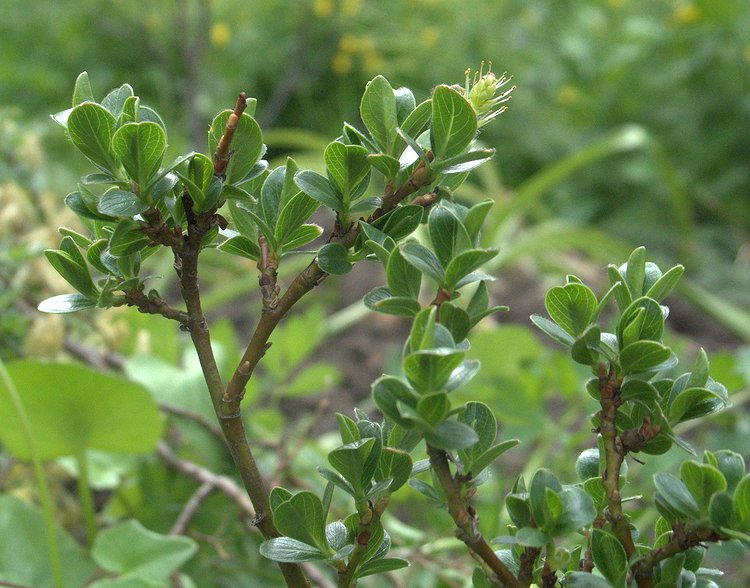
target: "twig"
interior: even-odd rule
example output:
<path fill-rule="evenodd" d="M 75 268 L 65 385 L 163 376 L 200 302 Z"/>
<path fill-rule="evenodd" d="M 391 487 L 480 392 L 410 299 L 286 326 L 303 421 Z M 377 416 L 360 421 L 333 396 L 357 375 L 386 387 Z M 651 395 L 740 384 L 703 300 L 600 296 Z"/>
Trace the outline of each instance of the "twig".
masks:
<path fill-rule="evenodd" d="M 660 562 L 688 549 L 706 542 L 717 542 L 727 539 L 708 527 L 700 527 L 689 530 L 682 525 L 676 523 L 673 527 L 673 536 L 667 544 L 655 549 L 640 559 L 632 567 L 638 588 L 650 588 L 654 585 L 653 580 L 653 570 Z"/>
<path fill-rule="evenodd" d="M 537 547 L 526 547 L 520 557 L 520 566 L 518 578 L 522 585 L 527 586 L 531 584 L 533 577 L 533 573 L 534 565 L 541 552 L 541 549 Z"/>
<path fill-rule="evenodd" d="M 240 92 L 233 112 L 229 115 L 224 132 L 219 142 L 214 155 L 214 175 L 223 177 L 227 166 L 231 156 L 230 147 L 234 133 L 239 123 L 239 121 L 247 106 L 247 97 L 245 92 Z"/>
<path fill-rule="evenodd" d="M 194 422 L 200 426 L 223 443 L 227 443 L 220 427 L 201 414 L 195 412 L 181 407 L 160 403 L 159 402 L 158 407 L 161 411 L 171 415 L 181 417 Z"/>
<path fill-rule="evenodd" d="M 188 316 L 185 312 L 173 308 L 158 295 L 151 295 L 147 296 L 141 289 L 132 289 L 125 291 L 125 298 L 127 305 L 136 307 L 140 313 L 148 314 L 161 315 L 168 319 L 177 321 L 182 325 L 188 324 Z"/>
<path fill-rule="evenodd" d="M 180 535 L 184 533 L 188 525 L 195 514 L 209 494 L 213 491 L 215 487 L 212 482 L 206 481 L 197 489 L 186 503 L 183 508 L 170 531 L 169 535 Z"/>
<path fill-rule="evenodd" d="M 359 515 L 359 523 L 356 531 L 355 546 L 349 557 L 347 565 L 339 571 L 338 584 L 338 588 L 352 588 L 357 584 L 354 575 L 368 549 L 372 534 L 373 526 L 379 523 L 380 519 L 388 504 L 388 497 L 386 496 L 380 500 L 375 504 L 370 503 L 364 508 L 358 507 Z"/>
<path fill-rule="evenodd" d="M 614 533 L 623 547 L 628 558 L 632 557 L 635 547 L 628 521 L 623 512 L 619 485 L 620 477 L 620 470 L 627 451 L 617 433 L 616 422 L 617 411 L 622 402 L 620 398 L 620 388 L 623 378 L 615 376 L 615 370 L 613 366 L 608 367 L 603 363 L 599 364 L 599 384 L 601 411 L 599 412 L 600 420 L 599 428 L 604 442 L 606 467 L 603 476 L 603 484 L 607 498 L 608 508 L 607 517 L 611 522 Z"/>
<path fill-rule="evenodd" d="M 239 364 L 228 384 L 222 400 L 229 412 L 237 411 L 244 394 L 244 389 L 258 363 L 265 353 L 270 335 L 284 316 L 301 298 L 324 280 L 328 274 L 320 268 L 315 259 L 292 282 L 273 309 L 264 309 L 255 331 Z M 410 177 L 395 193 L 391 184 L 386 188 L 381 205 L 367 220 L 368 223 L 381 217 L 394 208 L 403 200 L 421 188 L 429 180 L 429 171 L 421 161 Z M 359 234 L 359 225 L 357 222 L 342 235 L 333 235 L 331 241 L 339 243 L 348 248 L 354 245 Z"/>
<path fill-rule="evenodd" d="M 449 466 L 447 452 L 427 444 L 427 450 L 433 470 L 441 485 L 446 498 L 448 510 L 456 525 L 456 536 L 465 543 L 470 550 L 484 561 L 496 576 L 501 584 L 513 588 L 523 588 L 524 586 L 503 563 L 485 540 L 478 528 L 478 520 L 472 508 L 467 506 L 461 493 L 461 481 L 453 476 Z"/>
<path fill-rule="evenodd" d="M 260 274 L 259 281 L 262 297 L 263 310 L 268 311 L 273 310 L 278 304 L 278 297 L 280 290 L 277 284 L 278 259 L 270 251 L 265 236 L 260 235 L 258 239 L 260 251 L 260 257 L 258 263 L 258 269 Z"/>
<path fill-rule="evenodd" d="M 172 450 L 166 442 L 160 440 L 157 444 L 156 451 L 162 460 L 173 468 L 203 484 L 210 484 L 212 488 L 219 490 L 236 503 L 242 512 L 250 518 L 254 518 L 256 514 L 252 504 L 245 491 L 229 477 L 217 474 L 193 462 L 178 457 Z"/>

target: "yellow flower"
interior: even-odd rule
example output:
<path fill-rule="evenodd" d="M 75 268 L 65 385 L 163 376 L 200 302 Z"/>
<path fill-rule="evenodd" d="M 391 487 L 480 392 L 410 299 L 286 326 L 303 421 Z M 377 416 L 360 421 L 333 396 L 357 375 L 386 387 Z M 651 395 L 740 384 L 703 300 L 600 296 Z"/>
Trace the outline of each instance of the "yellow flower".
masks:
<path fill-rule="evenodd" d="M 436 46 L 440 38 L 439 32 L 437 28 L 432 26 L 426 26 L 422 31 L 419 38 L 419 41 L 422 46 L 428 49 L 432 48 Z"/>
<path fill-rule="evenodd" d="M 382 65 L 384 61 L 382 54 L 376 50 L 372 49 L 365 52 L 363 56 L 363 66 L 366 73 L 372 75 L 376 74 L 382 69 Z"/>
<path fill-rule="evenodd" d="M 313 6 L 313 11 L 315 15 L 320 18 L 324 18 L 330 16 L 333 10 L 333 4 L 332 0 L 315 0 Z"/>
<path fill-rule="evenodd" d="M 227 46 L 231 39 L 231 30 L 227 24 L 222 22 L 217 22 L 211 27 L 210 34 L 210 40 L 212 45 L 220 49 Z"/>
<path fill-rule="evenodd" d="M 339 49 L 344 53 L 354 53 L 360 48 L 361 44 L 360 40 L 353 36 L 354 35 L 346 35 L 342 36 L 339 42 Z"/>
<path fill-rule="evenodd" d="M 351 71 L 353 66 L 352 61 L 350 55 L 344 53 L 338 52 L 333 58 L 331 62 L 331 67 L 335 74 L 343 76 L 347 74 Z"/>
<path fill-rule="evenodd" d="M 565 84 L 559 88 L 557 95 L 557 100 L 560 104 L 565 105 L 572 105 L 579 101 L 580 95 L 579 89 L 575 86 L 571 84 Z"/>
<path fill-rule="evenodd" d="M 357 15 L 361 7 L 361 0 L 342 0 L 341 11 L 344 16 L 352 17 Z"/>
<path fill-rule="evenodd" d="M 682 25 L 688 25 L 693 24 L 702 18 L 699 8 L 695 4 L 689 3 L 680 5 L 674 12 L 673 17 L 677 24 Z"/>

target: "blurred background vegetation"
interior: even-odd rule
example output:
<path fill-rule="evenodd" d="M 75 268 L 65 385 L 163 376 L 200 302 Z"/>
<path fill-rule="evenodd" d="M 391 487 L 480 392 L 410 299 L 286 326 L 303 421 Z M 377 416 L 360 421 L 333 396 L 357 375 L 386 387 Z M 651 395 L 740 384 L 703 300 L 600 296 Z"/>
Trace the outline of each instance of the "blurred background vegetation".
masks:
<path fill-rule="evenodd" d="M 436 83 L 463 83 L 464 70 L 489 58 L 496 73 L 508 72 L 517 86 L 509 110 L 480 137 L 499 153 L 456 194 L 468 202 L 490 197 L 498 201 L 485 232 L 486 245 L 500 246 L 494 297 L 513 310 L 475 336 L 472 349 L 486 367 L 468 394 L 491 404 L 503 425 L 503 437 L 520 437 L 524 443 L 479 496 L 487 536 L 501 533 L 508 519 L 491 514 L 517 474 L 556 460 L 573 482 L 573 462 L 556 459 L 592 444 L 585 418 L 593 409 L 580 385 L 585 376 L 558 352 L 545 348 L 527 327 L 529 313 L 542 310 L 544 289 L 570 271 L 595 282 L 608 262 L 621 262 L 632 246 L 645 244 L 653 261 L 687 266 L 687 282 L 671 302 L 672 344 L 688 363 L 702 344 L 714 352 L 712 376 L 727 383 L 736 407 L 714 419 L 709 430 L 685 432 L 698 451 L 723 447 L 750 454 L 750 420 L 744 404 L 750 395 L 750 208 L 750 13 L 746 0 L 337 0 L 154 0 L 147 2 L 84 0 L 35 3 L 3 0 L 0 10 L 0 316 L 0 353 L 5 360 L 25 356 L 108 362 L 151 389 L 157 400 L 210 416 L 210 407 L 185 339 L 160 321 L 131 312 L 87 312 L 78 317 L 40 316 L 32 310 L 39 300 L 66 289 L 40 252 L 58 242 L 57 226 L 76 223 L 61 201 L 88 168 L 47 115 L 68 108 L 74 77 L 87 69 L 98 97 L 125 81 L 166 120 L 172 154 L 191 149 L 205 150 L 206 127 L 217 111 L 231 106 L 241 89 L 258 99 L 257 118 L 263 127 L 273 165 L 291 153 L 302 166 L 319 167 L 323 146 L 339 134 L 343 120 L 359 125 L 358 104 L 365 82 L 380 73 L 424 99 Z M 326 284 L 321 296 L 284 324 L 251 391 L 252 435 L 266 440 L 265 470 L 286 484 L 322 486 L 310 473 L 323 461 L 334 421 L 315 415 L 322 399 L 348 415 L 355 404 L 369 410 L 369 384 L 399 351 L 402 322 L 365 316 L 357 300 L 378 281 L 365 270 Z M 111 460 L 118 474 L 101 475 L 101 515 L 106 521 L 129 515 L 164 533 L 195 486 L 150 456 L 136 460 Z M 217 499 L 201 512 L 194 531 L 202 549 L 187 568 L 198 585 L 253 586 L 246 576 L 271 571 Z M 230 367 L 255 320 L 257 280 L 253 263 L 208 253 L 203 281 L 207 309 L 220 323 L 214 335 Z M 435 525 L 449 538 L 447 519 L 435 521 L 416 495 L 406 492 L 396 544 L 423 565 L 392 580 L 407 586 L 461 586 L 464 570 L 440 567 L 439 552 L 455 547 L 453 540 L 436 540 Z M 231 471 L 221 445 L 180 420 L 183 451 L 216 471 Z M 26 497 L 31 471 L 3 454 L 0 464 L 0 489 Z M 635 489 L 656 470 L 673 468 L 685 456 L 672 453 L 631 469 Z M 164 275 L 159 291 L 172 289 L 169 257 L 156 255 L 153 274 Z M 748 585 L 750 570 L 734 569 L 725 586 Z M 310 439 L 281 444 L 290 431 L 308 431 Z M 188 391 L 179 398 L 164 396 L 170 383 Z M 725 560 L 738 554 L 731 544 L 714 556 Z M 72 491 L 60 470 L 60 496 Z M 77 519 L 70 514 L 61 518 L 74 533 Z M 63 515 L 70 506 L 60 498 L 57 507 Z M 299 407 L 310 409 L 299 427 Z"/>

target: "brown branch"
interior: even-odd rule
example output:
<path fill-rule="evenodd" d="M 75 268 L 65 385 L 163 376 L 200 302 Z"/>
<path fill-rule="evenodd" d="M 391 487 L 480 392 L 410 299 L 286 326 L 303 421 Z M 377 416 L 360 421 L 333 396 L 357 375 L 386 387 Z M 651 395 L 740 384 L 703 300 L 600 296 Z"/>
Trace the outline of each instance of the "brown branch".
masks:
<path fill-rule="evenodd" d="M 495 575 L 500 584 L 513 588 L 523 588 L 524 584 L 516 578 L 497 556 L 494 551 L 485 540 L 478 528 L 478 519 L 472 507 L 466 505 L 461 490 L 461 481 L 453 475 L 450 469 L 447 453 L 428 444 L 427 450 L 432 468 L 442 487 L 447 502 L 448 510 L 456 525 L 456 536 L 463 541 L 472 552 L 482 559 Z"/>
<path fill-rule="evenodd" d="M 161 315 L 168 319 L 177 321 L 182 325 L 186 325 L 188 321 L 188 314 L 183 311 L 173 308 L 162 298 L 157 295 L 145 295 L 142 289 L 125 290 L 125 300 L 127 305 L 136 307 L 140 313 L 148 314 Z"/>
<path fill-rule="evenodd" d="M 532 582 L 534 565 L 541 552 L 541 548 L 535 547 L 526 547 L 520 557 L 520 562 L 518 580 L 525 586 L 529 586 Z"/>
<path fill-rule="evenodd" d="M 653 580 L 653 570 L 660 562 L 689 549 L 707 542 L 718 542 L 727 539 L 708 527 L 700 527 L 689 530 L 680 524 L 674 524 L 673 529 L 673 536 L 667 544 L 655 549 L 635 563 L 632 567 L 638 588 L 650 588 L 654 585 Z"/>
<path fill-rule="evenodd" d="M 231 156 L 230 148 L 234 133 L 239 123 L 239 121 L 247 106 L 247 97 L 245 92 L 240 92 L 233 112 L 229 115 L 224 132 L 217 146 L 214 156 L 214 176 L 223 177 Z"/>
<path fill-rule="evenodd" d="M 171 535 L 179 535 L 184 534 L 190 522 L 204 501 L 215 488 L 211 482 L 207 481 L 197 488 L 189 500 L 185 504 L 169 533 Z"/>
<path fill-rule="evenodd" d="M 273 310 L 278 304 L 278 297 L 280 290 L 277 284 L 278 259 L 269 249 L 265 236 L 260 235 L 258 239 L 260 251 L 260 257 L 257 265 L 260 274 L 259 281 L 262 296 L 263 310 Z"/>
<path fill-rule="evenodd" d="M 251 519 L 257 515 L 252 504 L 245 491 L 229 477 L 217 474 L 193 462 L 178 457 L 165 441 L 160 440 L 157 444 L 156 451 L 162 460 L 173 468 L 203 484 L 209 484 L 214 488 L 220 491 L 236 503 L 242 512 Z"/>
<path fill-rule="evenodd" d="M 339 571 L 338 582 L 338 588 L 353 588 L 357 585 L 354 576 L 362 560 L 368 549 L 372 534 L 373 528 L 379 521 L 388 504 L 388 497 L 384 497 L 374 505 L 371 502 L 366 508 L 361 511 L 355 539 L 355 546 L 349 557 L 347 565 Z"/>
<path fill-rule="evenodd" d="M 244 390 L 255 368 L 268 348 L 268 341 L 273 331 L 285 315 L 301 298 L 324 280 L 329 275 L 318 266 L 317 260 L 313 260 L 293 281 L 278 301 L 274 308 L 263 308 L 259 322 L 237 369 L 232 376 L 223 395 L 222 402 L 227 412 L 238 412 L 240 403 L 244 395 Z M 371 214 L 367 220 L 368 224 L 388 213 L 406 198 L 418 190 L 429 180 L 429 171 L 421 161 L 408 180 L 396 191 L 387 187 L 380 207 Z M 356 223 L 340 236 L 334 235 L 331 240 L 339 243 L 348 248 L 353 246 L 359 234 L 359 223 Z"/>

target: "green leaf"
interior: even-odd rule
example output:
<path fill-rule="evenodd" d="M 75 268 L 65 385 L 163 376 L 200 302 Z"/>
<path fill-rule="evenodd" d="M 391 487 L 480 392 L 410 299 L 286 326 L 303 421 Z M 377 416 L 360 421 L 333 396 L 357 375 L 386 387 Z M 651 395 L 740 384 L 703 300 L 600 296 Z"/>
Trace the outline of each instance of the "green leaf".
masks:
<path fill-rule="evenodd" d="M 84 102 L 95 102 L 93 92 L 89 80 L 88 73 L 85 71 L 80 73 L 76 80 L 72 100 L 72 106 L 74 107 Z"/>
<path fill-rule="evenodd" d="M 27 502 L 5 492 L 0 498 L 0 535 L 6 539 L 0 542 L 0 578 L 5 581 L 25 586 L 53 586 L 55 583 L 47 549 L 45 523 L 43 515 L 38 509 Z M 63 584 L 70 587 L 86 585 L 92 574 L 96 573 L 96 567 L 74 538 L 56 524 L 54 529 L 63 564 L 62 568 Z"/>
<path fill-rule="evenodd" d="M 91 552 L 93 558 L 100 566 L 112 572 L 123 575 L 127 574 L 148 579 L 165 581 L 176 570 L 191 558 L 197 550 L 197 545 L 190 537 L 162 535 L 145 528 L 136 520 L 129 520 L 104 529 L 97 536 Z"/>
<path fill-rule="evenodd" d="M 483 452 L 474 459 L 471 465 L 471 473 L 475 478 L 485 469 L 491 465 L 494 460 L 507 451 L 520 443 L 520 440 L 516 439 L 512 439 L 495 445 Z"/>
<path fill-rule="evenodd" d="M 745 475 L 737 485 L 733 494 L 733 502 L 735 515 L 740 523 L 746 524 L 750 518 L 750 475 Z"/>
<path fill-rule="evenodd" d="M 155 403 L 146 390 L 139 385 L 74 364 L 47 363 L 35 361 L 18 361 L 8 365 L 8 371 L 19 389 L 24 406 L 28 414 L 40 458 L 45 460 L 68 455 L 74 455 L 86 448 L 129 453 L 144 453 L 152 451 L 162 431 L 162 421 Z M 0 398 L 0 421 L 6 424 L 0 429 L 0 438 L 8 451 L 22 459 L 30 459 L 29 449 L 7 393 L 1 393 Z"/>
<path fill-rule="evenodd" d="M 469 235 L 472 244 L 478 244 L 481 229 L 484 222 L 489 211 L 494 204 L 494 200 L 484 200 L 472 206 L 467 212 L 463 220 L 464 225 Z"/>
<path fill-rule="evenodd" d="M 325 244 L 319 251 L 317 259 L 321 269 L 327 273 L 335 275 L 342 275 L 350 272 L 353 264 L 349 261 L 347 249 L 343 245 L 333 242 Z"/>
<path fill-rule="evenodd" d="M 404 568 L 410 565 L 408 561 L 400 558 L 382 558 L 378 559 L 371 559 L 360 566 L 355 573 L 355 578 L 361 578 L 376 574 L 389 572 Z"/>
<path fill-rule="evenodd" d="M 597 516 L 597 510 L 592 499 L 582 488 L 573 486 L 565 488 L 558 494 L 562 503 L 562 513 L 557 519 L 552 532 L 555 536 L 565 536 L 590 525 Z"/>
<path fill-rule="evenodd" d="M 685 387 L 685 388 L 702 387 L 706 386 L 709 376 L 709 361 L 706 353 L 704 349 L 700 347 L 695 363 Z"/>
<path fill-rule="evenodd" d="M 112 90 L 103 98 L 101 102 L 102 106 L 110 112 L 115 118 L 119 118 L 123 110 L 124 105 L 128 98 L 134 95 L 132 87 L 128 84 L 124 84 L 119 87 Z"/>
<path fill-rule="evenodd" d="M 378 154 L 369 154 L 368 159 L 371 165 L 385 176 L 386 179 L 393 179 L 398 174 L 400 166 L 399 160 L 389 155 L 376 153 Z"/>
<path fill-rule="evenodd" d="M 227 183 L 237 183 L 241 181 L 248 175 L 262 155 L 264 150 L 262 134 L 260 127 L 253 117 L 244 112 L 237 123 L 230 147 L 231 156 L 225 171 L 225 175 Z M 216 116 L 212 122 L 208 136 L 208 154 L 214 154 L 225 129 L 228 120 L 233 111 L 225 110 Z"/>
<path fill-rule="evenodd" d="M 412 460 L 407 452 L 391 447 L 384 447 L 381 453 L 379 466 L 383 479 L 391 478 L 391 482 L 388 487 L 388 492 L 393 493 L 406 483 L 411 475 L 413 465 Z"/>
<path fill-rule="evenodd" d="M 627 287 L 626 280 L 617 267 L 611 264 L 608 267 L 608 275 L 611 285 L 614 286 L 619 282 L 623 286 L 614 290 L 614 295 L 621 313 L 633 302 L 633 297 Z"/>
<path fill-rule="evenodd" d="M 459 342 L 464 340 L 467 336 L 471 328 L 471 321 L 468 313 L 464 310 L 448 302 L 440 304 L 440 323 L 449 330 L 455 341 Z"/>
<path fill-rule="evenodd" d="M 547 546 L 550 542 L 551 538 L 545 533 L 538 529 L 531 527 L 521 527 L 513 538 L 517 544 L 529 547 L 535 547 L 542 548 Z"/>
<path fill-rule="evenodd" d="M 575 340 L 570 334 L 557 324 L 539 315 L 534 314 L 530 316 L 531 322 L 551 338 L 561 344 L 567 347 L 572 346 Z"/>
<path fill-rule="evenodd" d="M 591 532 L 591 548 L 593 560 L 597 570 L 616 588 L 620 588 L 625 586 L 625 580 L 628 569 L 628 559 L 624 549 L 617 538 L 612 533 L 600 529 L 594 528 Z"/>
<path fill-rule="evenodd" d="M 735 487 L 743 477 L 745 473 L 745 463 L 743 457 L 739 454 L 733 451 L 724 449 L 726 450 L 720 450 L 715 453 L 716 465 L 726 479 L 728 492 L 733 492 Z"/>
<path fill-rule="evenodd" d="M 405 87 L 401 87 L 393 91 L 396 99 L 397 111 L 397 117 L 398 125 L 402 123 L 416 107 L 416 100 L 411 90 Z"/>
<path fill-rule="evenodd" d="M 382 413 L 388 418 L 400 425 L 407 428 L 411 428 L 412 424 L 409 420 L 402 417 L 398 407 L 398 402 L 416 407 L 417 399 L 415 394 L 407 384 L 401 380 L 392 376 L 385 375 L 376 380 L 372 385 L 372 393 L 374 401 Z"/>
<path fill-rule="evenodd" d="M 432 114 L 432 103 L 431 99 L 427 99 L 416 106 L 400 125 L 400 129 L 406 134 L 413 137 L 419 136 L 426 128 L 430 121 Z M 399 143 L 397 142 L 394 155 L 398 155 L 398 151 Z"/>
<path fill-rule="evenodd" d="M 348 211 L 352 203 L 364 193 L 368 187 L 371 174 L 371 170 L 367 151 L 364 147 L 357 145 L 348 145 L 335 141 L 326 146 L 324 157 L 330 181 L 340 191 L 344 211 Z"/>
<path fill-rule="evenodd" d="M 434 89 L 432 97 L 432 120 L 430 138 L 430 142 L 436 161 L 440 161 L 457 155 L 464 151 L 472 142 L 477 132 L 477 117 L 470 103 L 456 90 L 446 85 L 441 85 Z"/>
<path fill-rule="evenodd" d="M 673 423 L 682 422 L 693 419 L 698 418 L 719 412 L 729 405 L 728 397 L 708 388 L 688 388 L 680 393 L 674 399 L 669 407 L 669 420 Z"/>
<path fill-rule="evenodd" d="M 645 372 L 655 368 L 669 359 L 672 354 L 671 350 L 657 341 L 638 341 L 629 345 L 621 350 L 619 356 L 619 360 L 623 375 L 628 375 Z"/>
<path fill-rule="evenodd" d="M 315 200 L 303 192 L 299 192 L 286 202 L 279 214 L 275 229 L 275 234 L 278 242 L 283 246 L 288 243 L 292 243 L 296 242 L 302 245 L 299 230 L 304 222 L 317 210 L 319 203 Z M 318 236 L 316 225 L 307 225 L 313 229 L 306 229 L 305 237 L 316 233 L 313 239 Z M 291 237 L 295 237 L 294 241 Z"/>
<path fill-rule="evenodd" d="M 708 512 L 709 503 L 713 494 L 717 492 L 724 492 L 727 488 L 727 481 L 718 469 L 708 464 L 702 464 L 691 460 L 683 462 L 680 469 L 680 476 L 682 480 L 686 485 L 704 514 Z"/>
<path fill-rule="evenodd" d="M 412 385 L 421 393 L 426 393 L 440 390 L 448 381 L 452 372 L 462 363 L 465 353 L 459 349 L 440 348 L 438 349 L 426 349 L 413 352 L 406 356 L 403 362 L 404 372 Z"/>
<path fill-rule="evenodd" d="M 416 205 L 403 205 L 394 209 L 390 212 L 374 221 L 371 225 L 376 228 L 397 242 L 414 232 L 421 222 L 423 211 L 423 207 Z"/>
<path fill-rule="evenodd" d="M 252 241 L 246 237 L 239 235 L 226 240 L 218 246 L 219 250 L 250 259 L 256 261 L 260 258 L 260 250 L 259 246 L 256 242 Z"/>
<path fill-rule="evenodd" d="M 149 205 L 140 199 L 134 192 L 116 189 L 106 192 L 99 200 L 97 206 L 97 210 L 101 213 L 108 216 L 122 218 L 131 218 L 136 215 L 144 212 L 149 209 Z"/>
<path fill-rule="evenodd" d="M 316 548 L 307 544 L 288 537 L 279 537 L 262 542 L 259 549 L 261 555 L 273 561 L 281 562 L 294 563 L 323 560 L 328 558 L 328 556 Z"/>
<path fill-rule="evenodd" d="M 363 122 L 380 149 L 382 153 L 390 154 L 395 140 L 398 122 L 397 117 L 397 106 L 396 97 L 390 84 L 384 77 L 379 75 L 367 83 L 360 105 L 360 114 Z"/>
<path fill-rule="evenodd" d="M 558 286 L 550 289 L 547 293 L 545 299 L 545 306 L 551 318 L 564 330 L 575 337 L 581 334 L 589 324 L 596 310 L 597 302 L 595 295 L 586 285 L 575 283 L 569 283 L 562 287 Z"/>
<path fill-rule="evenodd" d="M 419 243 L 413 242 L 409 242 L 401 245 L 401 252 L 405 259 L 424 274 L 425 274 L 441 285 L 445 282 L 445 273 L 438 259 L 434 253 Z"/>
<path fill-rule="evenodd" d="M 733 501 L 729 494 L 725 492 L 720 492 L 711 496 L 708 508 L 709 521 L 713 529 L 719 532 L 724 528 L 732 528 L 734 521 L 734 510 Z"/>
<path fill-rule="evenodd" d="M 411 264 L 406 261 L 399 248 L 394 248 L 391 252 L 386 269 L 386 273 L 388 286 L 393 296 L 411 298 L 416 300 L 419 296 L 422 275 L 420 271 Z"/>
<path fill-rule="evenodd" d="M 653 478 L 656 488 L 655 503 L 661 515 L 670 522 L 699 519 L 700 515 L 700 509 L 685 483 L 670 473 L 656 473 Z"/>
<path fill-rule="evenodd" d="M 684 272 L 684 266 L 678 265 L 673 267 L 665 273 L 650 287 L 646 293 L 646 296 L 660 302 L 668 296 L 680 280 Z"/>
<path fill-rule="evenodd" d="M 75 312 L 96 306 L 96 299 L 90 298 L 81 294 L 64 294 L 48 298 L 39 303 L 37 309 L 41 312 L 56 314 L 68 313 Z"/>
<path fill-rule="evenodd" d="M 340 434 L 342 439 L 342 444 L 348 444 L 357 441 L 361 437 L 355 421 L 340 413 L 336 413 L 336 417 Z"/>
<path fill-rule="evenodd" d="M 366 295 L 363 300 L 366 307 L 374 311 L 392 315 L 414 317 L 421 311 L 421 306 L 418 300 L 411 298 L 401 296 L 397 297 L 393 296 L 389 288 L 380 286 L 373 289 Z"/>
<path fill-rule="evenodd" d="M 360 498 L 357 492 L 345 478 L 338 473 L 332 470 L 326 468 L 318 467 L 317 470 L 320 475 L 331 484 L 338 487 L 346 493 L 356 498 Z"/>
<path fill-rule="evenodd" d="M 625 278 L 625 282 L 633 299 L 635 299 L 643 295 L 646 269 L 646 253 L 644 247 L 637 247 L 631 254 L 627 262 L 618 269 Z"/>
<path fill-rule="evenodd" d="M 329 463 L 346 479 L 360 498 L 364 496 L 364 489 L 368 486 L 375 470 L 365 466 L 368 461 L 368 457 L 375 443 L 375 438 L 365 438 L 339 447 L 328 454 Z"/>
<path fill-rule="evenodd" d="M 630 344 L 640 340 L 660 341 L 662 337 L 664 328 L 664 315 L 660 305 L 654 300 L 646 297 L 642 297 L 635 300 L 623 313 L 617 325 L 618 340 L 621 348 L 625 348 Z"/>
<path fill-rule="evenodd" d="M 297 185 L 303 192 L 323 205 L 337 212 L 343 212 L 343 204 L 340 196 L 336 191 L 327 178 L 309 170 L 304 170 L 299 172 L 295 175 L 294 180 Z"/>
<path fill-rule="evenodd" d="M 272 511 L 275 511 L 281 503 L 285 502 L 291 499 L 293 495 L 290 491 L 282 487 L 274 487 L 271 491 L 269 495 L 269 500 L 271 507 Z"/>
<path fill-rule="evenodd" d="M 459 253 L 472 246 L 472 240 L 458 215 L 458 210 L 451 203 L 441 202 L 430 210 L 428 221 L 428 226 L 430 237 L 434 251 L 441 264 L 445 267 Z"/>
<path fill-rule="evenodd" d="M 585 572 L 568 572 L 566 575 L 566 586 L 570 588 L 612 588 L 612 584 L 603 578 L 594 574 Z"/>
<path fill-rule="evenodd" d="M 417 409 L 421 417 L 433 427 L 444 418 L 450 408 L 450 403 L 445 392 L 436 392 L 423 395 L 419 400 L 417 405 Z"/>
<path fill-rule="evenodd" d="M 458 416 L 458 420 L 471 428 L 477 433 L 478 439 L 477 443 L 468 450 L 458 453 L 465 468 L 469 470 L 475 458 L 491 447 L 495 440 L 497 433 L 497 420 L 491 409 L 485 404 L 481 402 L 469 402 Z M 476 471 L 475 475 L 480 472 Z"/>
<path fill-rule="evenodd" d="M 142 232 L 140 224 L 134 221 L 126 220 L 122 220 L 117 225 L 110 239 L 109 249 L 111 254 L 116 257 L 120 257 L 132 254 L 146 247 L 150 242 L 148 237 Z"/>
<path fill-rule="evenodd" d="M 323 230 L 319 225 L 313 224 L 303 224 L 291 233 L 281 245 L 287 252 L 307 244 L 319 237 L 322 234 Z"/>
<path fill-rule="evenodd" d="M 278 505 L 273 514 L 274 522 L 281 533 L 296 540 L 315 546 L 322 551 L 327 551 L 328 545 L 326 537 L 323 505 L 320 499 L 310 491 L 303 491 L 294 495 L 288 500 Z"/>
<path fill-rule="evenodd" d="M 112 141 L 115 130 L 116 118 L 102 106 L 92 102 L 85 102 L 73 108 L 67 121 L 67 127 L 68 133 L 74 145 L 94 164 L 114 174 L 119 167 L 114 158 L 114 153 L 112 149 Z"/>
<path fill-rule="evenodd" d="M 637 401 L 647 405 L 652 405 L 660 399 L 659 391 L 650 383 L 639 379 L 629 379 L 622 384 L 620 396 L 623 401 Z"/>
<path fill-rule="evenodd" d="M 601 346 L 600 347 L 601 337 L 601 331 L 598 325 L 594 324 L 590 324 L 576 340 L 571 349 L 571 355 L 574 361 L 583 365 L 594 365 L 598 363 Z"/>
<path fill-rule="evenodd" d="M 91 276 L 85 262 L 81 263 L 78 258 L 74 259 L 67 251 L 48 249 L 43 252 L 50 263 L 61 276 L 72 286 L 82 294 L 89 298 L 98 299 L 99 291 L 93 283 Z"/>
<path fill-rule="evenodd" d="M 112 138 L 112 148 L 115 154 L 120 160 L 129 176 L 144 190 L 160 168 L 166 148 L 166 136 L 163 130 L 158 124 L 151 122 L 143 122 L 141 123 L 127 123 L 117 130 Z"/>
<path fill-rule="evenodd" d="M 555 519 L 548 506 L 547 489 L 556 494 L 562 492 L 562 486 L 557 478 L 552 472 L 547 469 L 540 469 L 534 474 L 529 487 L 529 498 L 531 513 L 538 527 L 544 529 L 551 527 L 556 523 Z"/>
<path fill-rule="evenodd" d="M 495 149 L 479 149 L 467 152 L 442 160 L 438 163 L 434 164 L 431 168 L 434 173 L 449 174 L 454 174 L 468 172 L 482 165 L 491 159 L 495 153 Z"/>
<path fill-rule="evenodd" d="M 451 420 L 441 421 L 432 431 L 425 432 L 425 438 L 426 442 L 435 447 L 447 450 L 465 449 L 477 442 L 478 436 L 476 432 L 465 424 Z"/>

